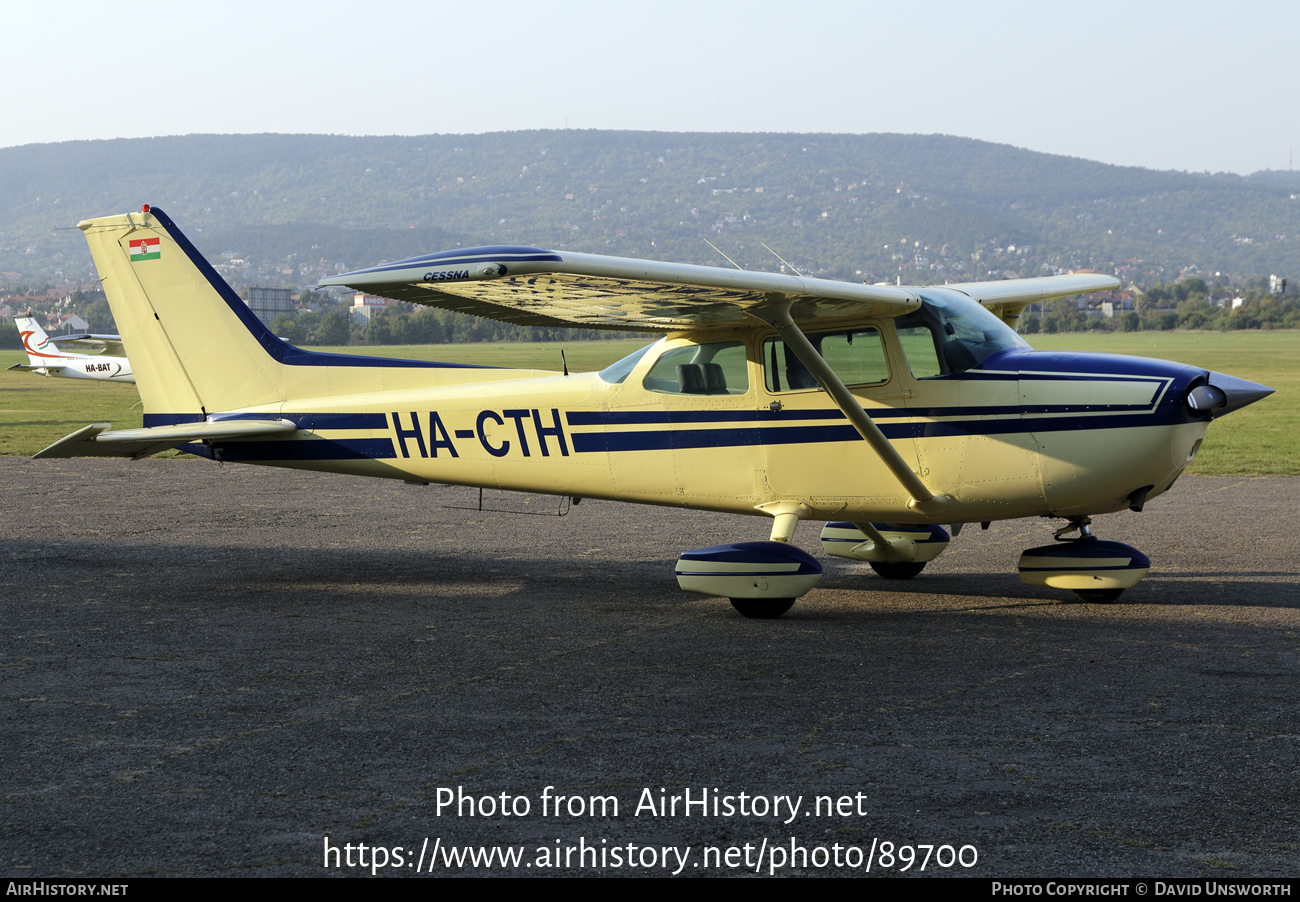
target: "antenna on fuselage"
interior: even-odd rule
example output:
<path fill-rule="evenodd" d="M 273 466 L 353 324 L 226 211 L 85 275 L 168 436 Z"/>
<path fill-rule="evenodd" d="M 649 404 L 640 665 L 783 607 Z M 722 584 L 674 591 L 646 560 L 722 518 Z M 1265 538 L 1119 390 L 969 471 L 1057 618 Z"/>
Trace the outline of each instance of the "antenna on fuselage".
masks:
<path fill-rule="evenodd" d="M 568 376 L 569 372 L 567 366 L 567 361 L 565 357 L 564 349 L 560 350 L 562 361 L 563 376 Z"/>
<path fill-rule="evenodd" d="M 761 245 L 771 253 L 784 265 L 790 268 L 794 275 L 799 275 L 799 271 L 791 264 L 786 261 L 778 254 L 764 243 L 760 242 Z"/>
<path fill-rule="evenodd" d="M 739 270 L 744 270 L 738 264 L 718 248 L 706 238 L 701 239 L 718 253 Z"/>

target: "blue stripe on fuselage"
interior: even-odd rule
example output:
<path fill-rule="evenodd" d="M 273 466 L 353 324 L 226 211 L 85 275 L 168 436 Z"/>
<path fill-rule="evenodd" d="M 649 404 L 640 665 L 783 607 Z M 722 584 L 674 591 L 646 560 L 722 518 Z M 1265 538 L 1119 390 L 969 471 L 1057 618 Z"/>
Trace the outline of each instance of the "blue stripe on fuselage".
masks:
<path fill-rule="evenodd" d="M 875 408 L 868 411 L 887 438 L 895 440 L 981 435 L 985 436 L 1167 426 L 1201 420 L 1182 404 L 1183 389 L 1206 371 L 1170 362 L 1114 356 L 1012 351 L 996 355 L 997 372 L 974 371 L 933 380 L 946 383 L 1013 378 L 1040 381 L 1151 382 L 1152 396 L 1147 404 L 1061 404 Z M 860 436 L 836 407 L 802 410 L 751 409 L 637 410 L 578 410 L 565 413 L 574 453 L 677 450 L 860 441 Z M 390 458 L 396 456 L 391 439 L 328 439 L 320 431 L 339 430 L 387 431 L 389 423 L 385 413 L 235 413 L 215 416 L 211 419 L 287 419 L 316 434 L 307 439 L 217 443 L 225 460 L 263 460 Z M 146 427 L 203 421 L 202 414 L 146 414 Z"/>
<path fill-rule="evenodd" d="M 833 426 L 811 426 L 776 429 L 760 427 L 723 429 L 702 429 L 575 433 L 570 435 L 576 453 L 657 450 L 673 450 L 801 443 L 836 442 L 857 440 L 861 438 L 852 425 Z"/>
<path fill-rule="evenodd" d="M 860 441 L 861 437 L 852 425 L 810 426 L 659 430 L 570 433 L 575 452 L 670 450 L 806 443 Z M 970 420 L 956 420 L 881 424 L 880 429 L 887 438 L 896 440 L 974 435 L 1000 435 L 1020 433 L 1039 433 L 1158 426 L 1190 421 L 1190 418 L 1155 414 L 1128 413 Z"/>

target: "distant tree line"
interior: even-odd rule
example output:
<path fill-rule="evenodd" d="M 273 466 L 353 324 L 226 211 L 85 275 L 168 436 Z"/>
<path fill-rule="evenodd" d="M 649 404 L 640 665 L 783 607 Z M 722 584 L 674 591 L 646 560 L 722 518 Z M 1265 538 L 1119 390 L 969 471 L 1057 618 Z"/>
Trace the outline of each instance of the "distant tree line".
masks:
<path fill-rule="evenodd" d="M 595 340 L 627 337 L 625 332 L 573 328 L 512 325 L 457 312 L 433 308 L 422 308 L 415 311 L 395 308 L 374 313 L 367 325 L 358 324 L 345 309 L 277 316 L 269 326 L 275 334 L 292 344 L 305 346 L 446 344 L 484 342 L 538 342 Z"/>
<path fill-rule="evenodd" d="M 1176 329 L 1221 331 L 1255 329 L 1300 329 L 1300 297 L 1293 290 L 1284 295 L 1271 294 L 1268 277 L 1256 276 L 1248 280 L 1245 291 L 1240 294 L 1241 304 L 1234 307 L 1229 293 L 1215 291 L 1201 278 L 1188 279 L 1178 283 L 1160 283 L 1137 296 L 1134 310 L 1117 313 L 1112 317 L 1088 316 L 1073 299 L 1059 299 L 1048 303 L 1043 311 L 1022 316 L 1020 331 L 1025 334 L 1094 331 L 1167 331 Z"/>
<path fill-rule="evenodd" d="M 1033 306 L 1021 317 L 1020 330 L 1024 334 L 1097 331 L 1242 330 L 1300 329 L 1300 299 L 1293 284 L 1286 295 L 1272 295 L 1266 275 L 1249 278 L 1236 308 L 1225 291 L 1198 278 L 1154 285 L 1136 297 L 1135 308 L 1109 317 L 1089 315 L 1071 297 Z M 438 308 L 395 308 L 376 313 L 367 326 L 356 322 L 346 308 L 335 307 L 276 317 L 269 326 L 276 335 L 295 345 L 312 346 L 449 344 L 483 342 L 543 342 L 596 340 L 627 337 L 625 332 L 574 328 L 517 326 Z M 102 294 L 77 292 L 67 310 L 86 318 L 93 333 L 116 333 L 110 307 Z M 0 349 L 21 350 L 21 341 L 12 323 L 0 330 Z M 299 299 L 305 303 L 331 303 L 323 293 L 305 290 Z"/>

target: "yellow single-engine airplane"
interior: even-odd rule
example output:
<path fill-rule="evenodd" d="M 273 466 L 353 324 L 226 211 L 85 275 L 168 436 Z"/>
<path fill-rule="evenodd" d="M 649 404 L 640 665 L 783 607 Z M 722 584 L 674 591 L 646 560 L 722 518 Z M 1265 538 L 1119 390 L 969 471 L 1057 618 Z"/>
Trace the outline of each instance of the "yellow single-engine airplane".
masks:
<path fill-rule="evenodd" d="M 910 578 L 939 554 L 962 524 L 1032 516 L 1065 518 L 1053 544 L 1025 551 L 1018 568 L 1027 583 L 1075 590 L 1086 601 L 1111 601 L 1146 575 L 1150 561 L 1134 548 L 1090 535 L 1090 516 L 1142 505 L 1169 489 L 1199 448 L 1209 421 L 1272 393 L 1266 386 L 1170 362 L 1121 356 L 1033 351 L 1012 327 L 1030 302 L 1119 286 L 1112 277 L 1088 274 L 938 287 L 869 286 L 777 274 L 505 246 L 460 249 L 403 260 L 321 281 L 513 323 L 657 332 L 668 336 L 593 374 L 538 372 L 310 352 L 285 344 L 260 323 L 163 211 L 145 206 L 141 212 L 81 222 L 146 406 L 143 428 L 119 430 L 94 423 L 43 450 L 36 457 L 145 456 L 175 446 L 216 460 L 771 516 L 770 540 L 686 551 L 676 565 L 681 588 L 729 598 L 746 617 L 779 617 L 821 577 L 820 564 L 789 542 L 800 519 L 822 520 L 824 550 L 869 564 L 884 578 Z"/>

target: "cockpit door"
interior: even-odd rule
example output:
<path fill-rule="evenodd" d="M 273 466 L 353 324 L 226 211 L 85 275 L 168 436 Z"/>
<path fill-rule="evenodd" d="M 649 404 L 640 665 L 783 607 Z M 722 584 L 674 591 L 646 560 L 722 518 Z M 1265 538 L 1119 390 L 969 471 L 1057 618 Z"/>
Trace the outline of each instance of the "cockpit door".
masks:
<path fill-rule="evenodd" d="M 1028 515 L 1036 511 L 1043 492 L 1038 445 L 1022 419 L 1018 370 L 1000 370 L 996 363 L 998 352 L 1028 345 L 990 312 L 954 291 L 931 289 L 922 292 L 924 303 L 919 310 L 894 320 L 898 354 L 902 360 L 905 403 L 911 416 L 906 421 L 920 469 L 918 473 L 929 487 L 957 499 L 951 515 L 958 521 L 963 505 L 980 505 L 982 521 L 991 507 L 1005 517 Z"/>
<path fill-rule="evenodd" d="M 803 500 L 820 510 L 833 512 L 847 506 L 885 508 L 905 503 L 907 496 L 893 475 L 780 337 L 770 333 L 758 343 L 764 378 L 764 394 L 770 412 L 764 416 L 764 446 L 767 481 L 771 493 L 782 498 Z M 895 375 L 884 341 L 882 322 L 870 322 L 846 328 L 806 333 L 811 344 L 887 434 L 902 410 Z"/>

